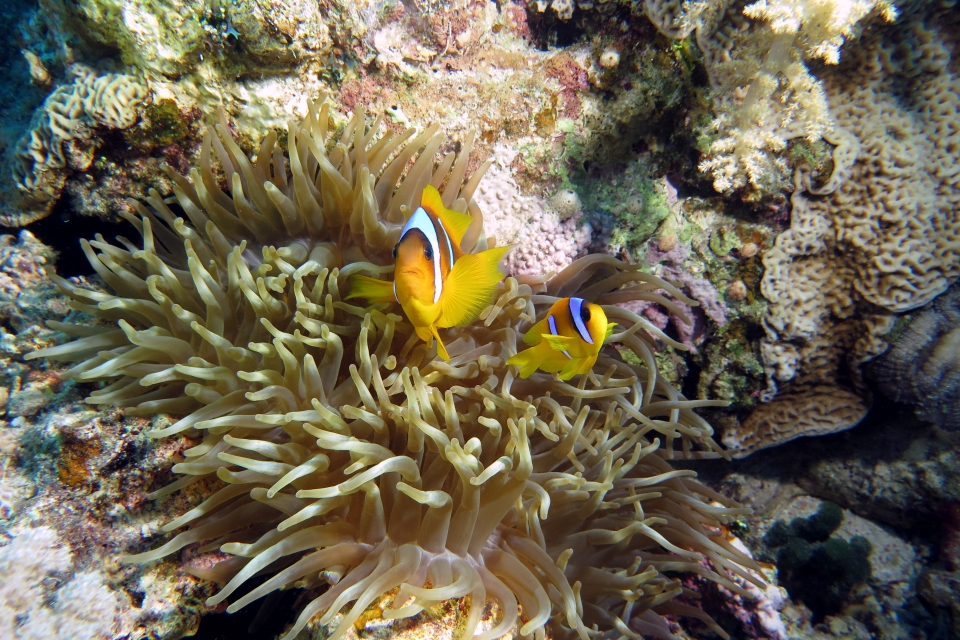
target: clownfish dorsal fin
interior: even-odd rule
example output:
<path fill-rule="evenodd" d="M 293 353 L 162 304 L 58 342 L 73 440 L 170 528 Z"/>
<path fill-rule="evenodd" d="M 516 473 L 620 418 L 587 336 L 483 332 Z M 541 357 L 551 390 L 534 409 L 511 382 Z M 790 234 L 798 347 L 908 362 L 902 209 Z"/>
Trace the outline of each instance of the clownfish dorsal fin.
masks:
<path fill-rule="evenodd" d="M 498 283 L 503 279 L 504 275 L 500 268 L 499 263 L 512 246 L 492 248 L 476 254 L 464 254 L 456 262 L 445 280 L 442 294 L 440 298 L 441 312 L 437 325 L 443 327 L 463 326 L 474 321 L 487 305 L 492 303 Z"/>
<path fill-rule="evenodd" d="M 464 234 L 472 221 L 472 216 L 450 210 L 444 206 L 441 195 L 435 187 L 428 184 L 424 189 L 421 199 L 421 206 L 431 215 L 439 220 L 459 248 Z"/>

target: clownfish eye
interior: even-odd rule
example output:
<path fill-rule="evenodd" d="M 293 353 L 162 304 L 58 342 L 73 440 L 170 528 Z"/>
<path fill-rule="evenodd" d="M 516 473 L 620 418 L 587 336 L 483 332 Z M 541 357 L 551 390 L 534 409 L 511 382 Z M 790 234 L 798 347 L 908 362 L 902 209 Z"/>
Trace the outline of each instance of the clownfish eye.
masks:
<path fill-rule="evenodd" d="M 392 251 L 392 255 L 395 261 L 397 259 L 398 255 L 398 251 L 399 243 L 397 243 L 394 247 Z"/>
<path fill-rule="evenodd" d="M 433 256 L 434 257 L 432 248 L 430 245 L 426 245 L 423 252 L 426 260 L 433 260 Z"/>
<path fill-rule="evenodd" d="M 589 322 L 591 317 L 590 311 L 586 304 L 581 306 L 580 314 L 581 320 L 585 323 Z"/>

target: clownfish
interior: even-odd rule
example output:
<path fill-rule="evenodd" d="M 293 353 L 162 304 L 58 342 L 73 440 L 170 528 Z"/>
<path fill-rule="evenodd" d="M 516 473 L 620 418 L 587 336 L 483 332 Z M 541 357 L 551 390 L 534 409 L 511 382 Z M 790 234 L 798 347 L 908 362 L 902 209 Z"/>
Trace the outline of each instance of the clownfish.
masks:
<path fill-rule="evenodd" d="M 438 355 L 448 361 L 449 357 L 437 329 L 468 325 L 474 321 L 486 306 L 492 303 L 497 285 L 505 275 L 499 263 L 512 246 L 495 247 L 475 254 L 463 253 L 460 248 L 461 241 L 472 220 L 471 216 L 447 209 L 443 204 L 439 190 L 428 184 L 422 194 L 420 205 L 405 223 L 393 252 L 395 263 L 393 283 L 355 274 L 350 280 L 350 292 L 347 298 L 364 298 L 371 302 L 398 302 L 420 338 L 430 345 L 435 337 L 438 344 Z"/>
<path fill-rule="evenodd" d="M 511 357 L 506 364 L 520 366 L 520 378 L 527 378 L 539 369 L 549 373 L 559 372 L 561 380 L 568 380 L 575 375 L 589 372 L 594 364 L 603 345 L 612 333 L 616 323 L 608 323 L 606 315 L 600 306 L 575 297 L 560 299 L 552 305 L 546 317 L 535 324 L 522 338 L 531 347 Z"/>

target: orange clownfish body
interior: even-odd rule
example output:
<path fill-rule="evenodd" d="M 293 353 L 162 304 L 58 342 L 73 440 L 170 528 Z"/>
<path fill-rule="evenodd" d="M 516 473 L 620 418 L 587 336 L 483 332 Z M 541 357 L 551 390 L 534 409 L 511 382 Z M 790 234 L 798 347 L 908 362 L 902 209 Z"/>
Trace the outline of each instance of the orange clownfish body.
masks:
<path fill-rule="evenodd" d="M 535 325 L 524 335 L 523 341 L 532 346 L 508 359 L 508 364 L 520 366 L 520 378 L 527 378 L 539 369 L 549 373 L 558 373 L 561 380 L 568 380 L 575 375 L 590 372 L 604 343 L 610 336 L 616 324 L 607 322 L 607 317 L 599 305 L 588 303 L 580 298 L 573 297 L 560 299 L 552 305 L 546 317 Z"/>
<path fill-rule="evenodd" d="M 460 242 L 472 220 L 471 216 L 447 209 L 435 187 L 428 185 L 423 192 L 420 205 L 405 223 L 394 251 L 395 263 L 394 282 L 387 282 L 361 275 L 352 277 L 349 298 L 364 298 L 371 302 L 398 302 L 420 338 L 429 344 L 436 337 L 440 357 L 447 361 L 449 357 L 437 329 L 466 325 L 474 321 L 485 307 L 492 302 L 497 285 L 505 275 L 498 265 L 511 246 L 498 247 L 474 254 L 464 254 L 460 248 Z"/>

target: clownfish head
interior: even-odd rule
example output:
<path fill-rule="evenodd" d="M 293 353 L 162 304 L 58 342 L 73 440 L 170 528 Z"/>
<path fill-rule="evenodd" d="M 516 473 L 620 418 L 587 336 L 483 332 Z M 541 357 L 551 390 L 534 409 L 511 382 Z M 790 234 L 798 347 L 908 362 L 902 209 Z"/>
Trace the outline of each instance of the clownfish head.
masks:
<path fill-rule="evenodd" d="M 442 293 L 444 282 L 453 266 L 455 253 L 454 244 L 441 221 L 422 207 L 418 207 L 403 227 L 399 240 L 394 249 L 395 269 L 395 279 L 398 300 L 403 304 L 403 296 L 412 297 L 422 304 L 432 305 L 438 302 Z"/>
<path fill-rule="evenodd" d="M 402 296 L 415 298 L 423 303 L 432 304 L 434 301 L 436 284 L 434 264 L 435 260 L 435 251 L 423 233 L 413 230 L 403 236 L 394 248 L 393 253 L 395 261 L 395 278 L 398 300 Z"/>
<path fill-rule="evenodd" d="M 571 297 L 568 304 L 570 318 L 579 338 L 588 344 L 594 345 L 599 349 L 608 334 L 608 322 L 604 311 L 599 305 L 587 302 L 581 298 Z"/>

